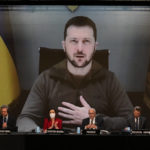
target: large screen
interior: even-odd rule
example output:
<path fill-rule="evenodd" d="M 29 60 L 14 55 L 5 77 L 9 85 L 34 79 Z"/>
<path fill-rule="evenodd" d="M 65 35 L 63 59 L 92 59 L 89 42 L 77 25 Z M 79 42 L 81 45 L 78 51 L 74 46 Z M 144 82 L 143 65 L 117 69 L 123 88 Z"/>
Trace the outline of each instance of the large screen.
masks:
<path fill-rule="evenodd" d="M 145 91 L 147 72 L 148 72 L 150 45 L 150 6 L 139 6 L 107 5 L 43 5 L 5 5 L 0 7 L 0 34 L 8 48 L 11 55 L 14 61 L 18 75 L 22 94 L 17 98 L 22 100 L 17 104 L 19 113 L 12 104 L 10 106 L 16 116 L 20 114 L 27 97 L 31 90 L 39 75 L 40 55 L 39 48 L 42 47 L 54 49 L 63 49 L 62 42 L 64 39 L 64 28 L 67 21 L 71 18 L 77 16 L 85 16 L 91 18 L 95 22 L 97 29 L 97 40 L 98 44 L 96 48 L 98 50 L 106 49 L 109 51 L 108 62 L 108 70 L 113 72 L 126 92 L 133 105 L 142 105 L 143 99 L 143 95 Z M 58 98 L 64 98 L 66 94 L 66 98 L 71 99 L 75 96 L 70 92 L 69 97 L 67 91 L 61 95 L 61 92 L 56 94 L 53 90 Z M 94 98 L 92 94 L 89 94 L 91 99 Z M 90 103 L 94 107 L 99 105 Z M 44 117 L 48 117 L 48 111 L 44 116 Z M 81 107 L 81 103 L 76 105 Z M 41 114 L 37 114 L 41 119 Z M 54 107 L 50 106 L 47 110 Z M 38 121 L 36 123 L 42 126 Z M 55 103 L 59 103 L 60 99 Z M 98 109 L 97 113 L 101 113 Z M 56 110 L 57 114 L 60 111 Z M 82 89 L 85 90 L 86 86 Z M 23 98 L 19 98 L 23 95 Z M 112 110 L 110 108 L 110 114 Z"/>

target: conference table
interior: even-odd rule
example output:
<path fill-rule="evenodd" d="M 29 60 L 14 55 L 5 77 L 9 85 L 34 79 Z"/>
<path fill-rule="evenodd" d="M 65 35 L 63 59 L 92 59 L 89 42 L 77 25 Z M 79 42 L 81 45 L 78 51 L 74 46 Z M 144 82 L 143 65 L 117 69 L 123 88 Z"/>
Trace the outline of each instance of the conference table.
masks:
<path fill-rule="evenodd" d="M 143 142 L 144 140 L 144 146 L 147 147 L 150 141 L 150 131 L 145 134 L 138 132 L 140 133 L 130 134 L 119 133 L 106 134 L 100 135 L 102 134 L 87 134 L 67 133 L 62 134 L 58 133 L 59 134 L 55 133 L 54 134 L 50 133 L 47 134 L 43 133 L 32 133 L 24 132 L 26 133 L 20 132 L 11 132 L 9 133 L 0 133 L 0 150 L 19 150 L 40 149 L 38 148 L 46 149 L 53 146 L 57 148 L 58 149 L 78 149 L 81 147 L 88 147 L 86 148 L 91 149 L 95 148 L 93 146 L 97 147 L 101 147 L 117 149 L 121 150 L 124 149 L 134 149 L 137 147 L 142 146 L 142 150 L 143 148 L 143 143 L 141 143 L 141 141 Z M 110 143 L 114 143 L 115 144 L 110 144 Z"/>

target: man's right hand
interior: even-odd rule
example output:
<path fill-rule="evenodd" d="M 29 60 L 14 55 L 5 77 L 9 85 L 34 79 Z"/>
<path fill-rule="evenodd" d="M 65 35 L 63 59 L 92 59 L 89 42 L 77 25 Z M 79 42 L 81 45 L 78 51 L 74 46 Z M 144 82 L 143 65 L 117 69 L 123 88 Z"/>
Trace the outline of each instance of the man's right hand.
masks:
<path fill-rule="evenodd" d="M 94 124 L 89 124 L 85 126 L 85 129 L 97 129 L 97 126 Z"/>
<path fill-rule="evenodd" d="M 7 123 L 5 121 L 2 126 L 3 129 L 7 128 Z"/>
<path fill-rule="evenodd" d="M 85 129 L 90 129 L 91 128 L 91 124 L 89 124 L 85 126 Z"/>

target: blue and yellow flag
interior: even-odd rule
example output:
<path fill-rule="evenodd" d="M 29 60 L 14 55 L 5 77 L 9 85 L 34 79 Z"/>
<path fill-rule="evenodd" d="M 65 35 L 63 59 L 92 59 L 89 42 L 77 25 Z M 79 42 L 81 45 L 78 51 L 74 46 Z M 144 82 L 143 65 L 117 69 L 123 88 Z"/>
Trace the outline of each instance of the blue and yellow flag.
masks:
<path fill-rule="evenodd" d="M 8 105 L 9 104 L 15 99 L 19 96 L 20 92 L 20 88 L 19 81 L 16 69 L 12 58 L 7 47 L 4 42 L 1 36 L 0 37 L 0 106 L 4 104 Z"/>

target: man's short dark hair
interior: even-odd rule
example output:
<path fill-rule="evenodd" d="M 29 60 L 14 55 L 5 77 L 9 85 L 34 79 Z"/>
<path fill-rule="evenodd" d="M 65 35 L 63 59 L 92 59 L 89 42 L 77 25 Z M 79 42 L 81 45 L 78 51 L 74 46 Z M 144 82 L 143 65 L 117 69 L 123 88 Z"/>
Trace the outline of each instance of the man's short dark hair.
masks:
<path fill-rule="evenodd" d="M 64 40 L 65 40 L 67 35 L 67 31 L 68 27 L 73 26 L 71 25 L 79 27 L 88 26 L 92 28 L 93 30 L 94 37 L 96 42 L 97 38 L 97 31 L 95 23 L 89 18 L 84 16 L 78 16 L 74 17 L 69 20 L 68 21 L 65 26 L 64 33 Z"/>

